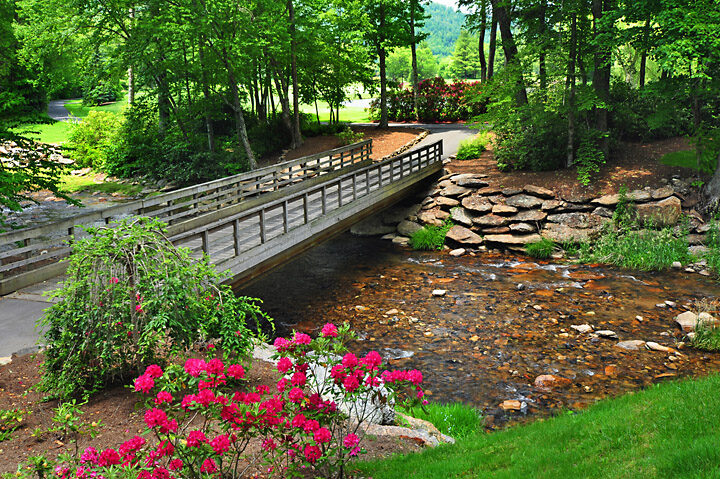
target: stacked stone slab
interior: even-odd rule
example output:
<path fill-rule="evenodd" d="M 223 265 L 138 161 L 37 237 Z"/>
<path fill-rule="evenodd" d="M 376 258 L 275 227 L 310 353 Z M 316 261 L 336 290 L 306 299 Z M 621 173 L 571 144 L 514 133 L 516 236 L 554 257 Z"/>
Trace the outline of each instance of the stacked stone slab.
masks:
<path fill-rule="evenodd" d="M 420 210 L 409 219 L 420 224 L 431 225 L 440 225 L 449 217 L 455 225 L 447 237 L 457 243 L 475 246 L 483 242 L 490 245 L 515 249 L 547 238 L 556 242 L 579 242 L 593 239 L 599 234 L 603 225 L 611 219 L 620 199 L 620 194 L 606 195 L 599 197 L 583 194 L 571 194 L 560 196 L 550 189 L 534 185 L 526 185 L 522 188 L 505 188 L 489 184 L 485 174 L 450 174 L 443 176 L 423 200 Z M 676 224 L 683 214 L 681 196 L 670 185 L 661 188 L 630 191 L 627 196 L 636 217 L 642 223 L 663 226 Z M 692 233 L 698 236 L 708 229 L 699 218 L 691 218 Z M 403 225 L 404 232 L 408 232 L 407 225 Z"/>

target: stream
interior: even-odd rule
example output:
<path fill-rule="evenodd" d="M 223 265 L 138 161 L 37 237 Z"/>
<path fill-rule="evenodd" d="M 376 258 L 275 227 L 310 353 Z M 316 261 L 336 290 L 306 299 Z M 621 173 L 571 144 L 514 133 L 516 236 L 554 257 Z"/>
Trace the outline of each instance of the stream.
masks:
<path fill-rule="evenodd" d="M 720 284 L 709 278 L 677 271 L 643 273 L 602 266 L 544 262 L 523 256 L 484 253 L 454 257 L 444 252 L 419 252 L 401 248 L 379 239 L 353 237 L 348 232 L 302 254 L 289 263 L 236 290 L 239 294 L 262 298 L 266 310 L 275 320 L 279 335 L 287 335 L 293 328 L 316 336 L 325 322 L 349 323 L 358 336 L 348 347 L 357 354 L 377 349 L 393 368 L 420 368 L 429 400 L 444 402 L 462 402 L 482 409 L 488 428 L 533 417 L 552 415 L 564 410 L 579 410 L 602 398 L 617 395 L 680 376 L 701 375 L 720 370 L 720 354 L 697 351 L 683 344 L 683 335 L 672 319 L 679 313 L 720 297 Z M 621 349 L 616 343 L 629 340 L 652 341 L 674 349 L 670 352 Z M 597 331 L 610 329 L 618 338 L 608 338 L 570 328 L 588 324 Z M 552 375 L 556 378 L 538 388 L 534 382 L 539 375 Z M 447 290 L 445 296 L 432 296 L 435 289 Z"/>

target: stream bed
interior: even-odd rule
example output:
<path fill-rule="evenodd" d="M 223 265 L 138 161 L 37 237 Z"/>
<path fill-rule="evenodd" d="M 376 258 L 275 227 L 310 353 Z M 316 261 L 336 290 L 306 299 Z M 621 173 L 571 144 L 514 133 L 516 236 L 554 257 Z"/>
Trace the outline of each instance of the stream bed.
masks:
<path fill-rule="evenodd" d="M 348 346 L 357 354 L 377 349 L 395 368 L 422 370 L 428 399 L 441 402 L 462 402 L 482 409 L 488 428 L 533 417 L 551 415 L 563 410 L 579 410 L 602 398 L 617 395 L 677 377 L 703 375 L 720 369 L 720 354 L 697 351 L 683 344 L 684 337 L 672 319 L 687 309 L 695 310 L 697 301 L 710 302 L 720 296 L 720 285 L 713 279 L 678 271 L 640 273 L 602 266 L 538 261 L 529 257 L 486 253 L 453 257 L 445 252 L 415 252 L 375 238 L 361 238 L 345 234 L 318 246 L 236 291 L 240 294 L 261 298 L 265 309 L 275 320 L 279 335 L 286 335 L 293 329 L 316 335 L 326 322 L 349 323 L 359 338 Z M 652 341 L 674 349 L 669 352 L 621 349 L 616 343 L 630 340 Z M 615 339 L 576 330 L 572 326 L 591 325 L 595 331 L 609 330 L 617 334 Z M 536 377 L 551 374 L 554 378 L 536 386 Z M 445 296 L 432 296 L 436 289 L 447 290 Z"/>

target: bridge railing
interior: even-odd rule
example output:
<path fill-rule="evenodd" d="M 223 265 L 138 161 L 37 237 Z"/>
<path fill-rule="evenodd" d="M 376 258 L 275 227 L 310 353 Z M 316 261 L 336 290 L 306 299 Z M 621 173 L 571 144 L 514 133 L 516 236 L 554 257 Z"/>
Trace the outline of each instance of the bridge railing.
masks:
<path fill-rule="evenodd" d="M 361 199 L 428 168 L 440 166 L 443 151 L 442 140 L 427 146 L 334 177 L 277 199 L 246 208 L 241 206 L 228 208 L 225 215 L 216 220 L 192 227 L 192 221 L 170 227 L 168 232 L 173 243 L 179 246 L 187 246 L 194 250 L 220 257 L 230 255 L 230 257 L 215 261 L 223 269 L 223 263 L 230 262 L 256 246 L 262 245 L 281 235 L 290 233 L 294 230 L 329 214 L 356 200 Z M 213 244 L 213 235 L 221 244 Z M 232 228 L 232 242 L 227 241 Z"/>
<path fill-rule="evenodd" d="M 132 216 L 145 216 L 154 217 L 172 225 L 238 203 L 242 200 L 268 192 L 353 165 L 367 164 L 371 162 L 372 141 L 367 140 L 351 145 L 261 168 L 248 172 L 165 193 L 152 197 L 78 215 L 69 219 L 29 228 L 0 234 L 0 294 L 5 294 L 25 286 L 51 278 L 63 269 L 56 263 L 71 252 L 68 244 L 75 238 L 82 237 L 84 232 L 80 227 L 107 224 L 112 221 Z M 17 275 L 25 276 L 18 280 Z"/>

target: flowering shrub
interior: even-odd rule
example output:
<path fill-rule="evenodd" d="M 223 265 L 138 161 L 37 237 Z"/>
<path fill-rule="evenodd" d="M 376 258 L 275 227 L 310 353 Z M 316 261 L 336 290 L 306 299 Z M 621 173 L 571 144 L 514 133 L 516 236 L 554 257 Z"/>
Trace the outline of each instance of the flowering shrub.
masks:
<path fill-rule="evenodd" d="M 479 99 L 481 87 L 480 82 L 467 82 L 459 81 L 447 84 L 443 78 L 438 77 L 421 81 L 418 86 L 418 100 L 419 120 L 423 122 L 439 122 L 467 120 L 485 112 L 485 102 Z M 415 121 L 412 90 L 401 86 L 391 89 L 388 94 L 388 116 L 391 121 Z M 379 100 L 375 99 L 371 105 L 370 112 L 371 117 L 375 119 L 379 118 Z"/>
<path fill-rule="evenodd" d="M 164 363 L 168 358 L 199 340 L 217 340 L 224 352 L 244 358 L 250 353 L 252 335 L 245 324 L 247 320 L 267 319 L 253 299 L 235 297 L 227 286 L 217 286 L 221 278 L 207 259 L 197 261 L 191 258 L 189 250 L 175 248 L 164 235 L 165 225 L 155 220 L 140 218 L 118 222 L 110 227 L 88 228 L 89 236 L 74 243 L 66 282 L 56 295 L 61 301 L 49 308 L 44 318 L 46 351 L 41 389 L 61 398 L 83 393 L 90 393 L 110 383 L 129 380 L 150 363 Z"/>
<path fill-rule="evenodd" d="M 84 479 L 90 477 L 108 477 L 108 467 L 116 474 L 118 469 L 140 479 L 220 477 L 246 477 L 257 470 L 270 477 L 296 477 L 311 471 L 326 477 L 345 477 L 347 460 L 361 452 L 365 416 L 348 417 L 342 410 L 347 403 L 375 397 L 384 388 L 388 397 L 411 407 L 422 400 L 422 374 L 418 371 L 387 371 L 382 369 L 382 357 L 374 351 L 360 357 L 346 351 L 343 343 L 350 335 L 348 328 L 327 324 L 318 338 L 312 339 L 307 334 L 297 333 L 290 340 L 282 338 L 276 340 L 278 380 L 272 388 L 264 385 L 244 389 L 245 371 L 243 366 L 218 359 L 188 359 L 183 366 L 173 365 L 165 369 L 151 364 L 135 381 L 134 388 L 145 397 L 146 407 L 144 419 L 148 431 L 141 436 L 135 436 L 118 447 L 99 451 L 88 447 L 75 465 L 61 464 L 54 470 L 60 479 Z"/>

